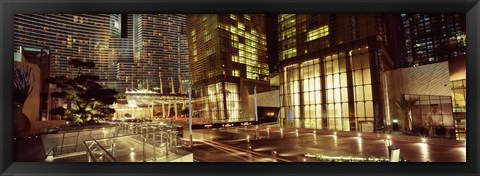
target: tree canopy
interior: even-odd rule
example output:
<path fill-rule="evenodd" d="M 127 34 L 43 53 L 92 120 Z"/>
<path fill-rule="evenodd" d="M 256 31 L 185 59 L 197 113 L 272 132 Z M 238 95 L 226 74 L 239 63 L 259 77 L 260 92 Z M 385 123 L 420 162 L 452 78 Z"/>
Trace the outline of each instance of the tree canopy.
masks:
<path fill-rule="evenodd" d="M 80 121 L 86 122 L 94 118 L 104 118 L 112 114 L 116 111 L 108 106 L 112 105 L 116 100 L 117 91 L 113 89 L 107 89 L 98 83 L 100 77 L 90 74 L 82 74 L 80 69 L 91 69 L 95 68 L 95 63 L 88 61 L 83 61 L 76 59 L 71 59 L 68 63 L 79 70 L 75 78 L 69 78 L 64 76 L 52 77 L 48 79 L 48 82 L 55 85 L 60 90 L 58 91 L 50 93 L 52 97 L 61 99 L 65 101 L 67 105 L 66 107 L 61 107 L 53 108 L 49 114 L 60 115 L 63 117 L 67 116 L 67 119 L 75 122 Z"/>

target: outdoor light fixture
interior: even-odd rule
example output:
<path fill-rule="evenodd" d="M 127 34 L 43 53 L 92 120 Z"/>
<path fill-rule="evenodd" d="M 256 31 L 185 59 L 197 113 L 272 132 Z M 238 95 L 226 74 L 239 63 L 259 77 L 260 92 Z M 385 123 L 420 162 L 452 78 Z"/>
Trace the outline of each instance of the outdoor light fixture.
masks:
<path fill-rule="evenodd" d="M 387 135 L 387 139 L 391 139 L 391 136 L 389 135 Z"/>
<path fill-rule="evenodd" d="M 132 151 L 135 149 L 133 148 L 129 149 Z"/>
<path fill-rule="evenodd" d="M 389 138 L 388 137 L 385 141 L 387 146 L 392 146 L 392 140 Z"/>
<path fill-rule="evenodd" d="M 393 123 L 398 123 L 398 120 L 397 119 L 393 119 Z"/>
<path fill-rule="evenodd" d="M 316 130 L 314 130 L 313 132 L 315 135 L 316 131 Z"/>
<path fill-rule="evenodd" d="M 47 157 L 45 161 L 48 162 L 52 162 L 54 159 L 54 157 L 50 155 L 48 156 Z"/>
<path fill-rule="evenodd" d="M 362 136 L 361 133 L 358 133 L 358 137 L 361 137 Z"/>
<path fill-rule="evenodd" d="M 334 132 L 333 135 L 337 135 L 337 132 Z"/>
<path fill-rule="evenodd" d="M 423 143 L 427 143 L 427 138 L 426 137 L 422 137 L 421 142 Z"/>

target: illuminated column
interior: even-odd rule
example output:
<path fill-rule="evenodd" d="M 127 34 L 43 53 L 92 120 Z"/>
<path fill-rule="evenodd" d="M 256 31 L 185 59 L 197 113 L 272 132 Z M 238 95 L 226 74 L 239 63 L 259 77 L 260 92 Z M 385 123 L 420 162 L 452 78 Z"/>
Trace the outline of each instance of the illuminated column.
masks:
<path fill-rule="evenodd" d="M 170 77 L 170 81 L 171 87 L 172 92 L 170 93 L 175 94 L 175 88 L 174 84 L 173 79 L 174 78 Z"/>
<path fill-rule="evenodd" d="M 185 100 L 182 104 L 182 110 L 186 108 L 186 102 Z"/>
<path fill-rule="evenodd" d="M 177 102 L 174 102 L 174 110 L 175 116 L 179 116 L 178 115 Z"/>
<path fill-rule="evenodd" d="M 165 105 L 163 101 L 162 104 L 162 115 L 164 119 L 166 117 L 165 112 Z"/>
<path fill-rule="evenodd" d="M 163 86 L 161 72 L 159 73 L 160 85 L 160 93 L 163 94 Z M 163 102 L 162 105 L 163 107 Z"/>
<path fill-rule="evenodd" d="M 152 102 L 150 110 L 150 117 L 151 119 L 154 115 L 154 106 L 153 102 Z"/>
<path fill-rule="evenodd" d="M 299 66 L 297 70 L 298 71 L 299 79 L 298 77 L 299 88 L 298 88 L 299 90 L 297 95 L 299 96 L 300 104 L 299 109 L 300 107 L 299 121 L 300 124 L 295 124 L 296 127 L 301 128 L 305 128 L 305 111 L 304 94 L 304 87 L 303 80 L 304 78 L 302 73 L 301 72 L 302 68 L 300 63 Z"/>
<path fill-rule="evenodd" d="M 167 112 L 168 115 L 167 116 L 171 115 L 170 114 L 171 107 L 171 103 L 169 103 L 168 106 L 168 111 L 167 109 L 168 114 Z"/>

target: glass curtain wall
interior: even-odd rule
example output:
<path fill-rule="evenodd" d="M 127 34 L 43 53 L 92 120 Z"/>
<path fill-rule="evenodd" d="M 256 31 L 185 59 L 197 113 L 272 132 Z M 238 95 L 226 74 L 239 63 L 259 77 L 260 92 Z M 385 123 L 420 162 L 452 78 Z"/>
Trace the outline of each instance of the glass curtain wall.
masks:
<path fill-rule="evenodd" d="M 227 120 L 224 116 L 224 108 L 222 83 L 221 82 L 217 83 L 208 85 L 206 90 L 202 91 L 203 94 L 198 98 L 195 109 L 200 111 L 199 117 L 207 120 L 208 121 L 223 121 Z M 236 83 L 232 83 L 226 82 L 225 85 L 225 92 L 226 98 L 227 108 L 228 121 L 238 121 L 240 114 L 240 103 L 238 86 Z"/>
<path fill-rule="evenodd" d="M 333 52 L 322 57 L 304 61 L 298 64 L 292 64 L 283 68 L 280 90 L 281 94 L 281 110 L 280 115 L 286 119 L 284 125 L 291 127 L 335 130 L 344 131 L 350 131 L 352 124 L 357 129 L 361 130 L 363 125 L 370 124 L 373 126 L 374 118 L 374 112 L 372 90 L 372 82 L 370 57 L 370 53 L 368 47 L 364 46 L 352 50 Z"/>

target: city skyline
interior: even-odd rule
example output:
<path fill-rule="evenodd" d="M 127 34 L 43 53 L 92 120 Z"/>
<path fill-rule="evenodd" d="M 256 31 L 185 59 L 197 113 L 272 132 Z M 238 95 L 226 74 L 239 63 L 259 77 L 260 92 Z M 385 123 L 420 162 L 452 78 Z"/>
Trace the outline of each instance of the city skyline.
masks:
<path fill-rule="evenodd" d="M 77 142 L 82 137 L 78 131 L 74 149 L 62 145 L 60 151 L 51 149 L 54 155 L 76 150 L 79 143 L 89 141 L 87 151 L 111 149 L 112 153 L 99 157 L 87 153 L 90 161 L 125 159 L 138 162 L 141 150 L 144 162 L 148 154 L 156 161 L 156 136 L 160 134 L 162 157 L 175 153 L 178 146 L 194 148 L 194 143 L 206 143 L 208 149 L 195 148 L 191 153 L 181 150 L 180 154 L 203 161 L 232 161 L 219 156 L 245 152 L 256 153 L 243 161 L 306 161 L 324 156 L 314 156 L 308 152 L 322 152 L 324 148 L 315 149 L 317 138 L 331 141 L 321 147 L 338 147 L 337 142 L 359 146 L 336 154 L 359 154 L 362 158 L 370 154 L 383 161 L 379 156 L 387 155 L 390 161 L 406 161 L 406 159 L 392 158 L 392 138 L 415 161 L 463 160 L 462 149 L 457 149 L 466 142 L 466 40 L 465 15 L 457 14 L 98 14 L 15 14 L 14 19 L 15 79 L 18 92 L 24 92 L 20 83 L 35 87 L 20 101 L 15 100 L 17 113 L 27 123 L 19 134 L 35 131 L 39 135 L 42 124 L 62 126 L 63 139 L 72 126 L 90 128 L 91 124 L 102 126 L 103 137 L 91 130 L 103 142 L 85 140 Z M 448 159 L 430 155 L 429 150 L 420 147 L 420 155 L 413 149 L 432 141 L 432 145 L 447 139 L 457 153 Z M 115 142 L 102 139 L 107 137 L 123 138 L 118 144 L 122 146 L 120 158 L 115 158 Z M 298 146 L 300 142 L 313 142 L 308 149 L 292 149 L 282 140 Z M 225 155 L 210 157 L 205 153 L 223 151 Z M 371 151 L 372 146 L 384 146 L 388 148 L 384 151 Z M 140 150 L 137 144 L 142 137 L 144 147 Z M 146 152 L 146 143 L 152 147 L 152 153 Z M 399 141 L 403 137 L 412 144 Z"/>

